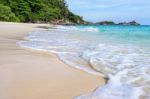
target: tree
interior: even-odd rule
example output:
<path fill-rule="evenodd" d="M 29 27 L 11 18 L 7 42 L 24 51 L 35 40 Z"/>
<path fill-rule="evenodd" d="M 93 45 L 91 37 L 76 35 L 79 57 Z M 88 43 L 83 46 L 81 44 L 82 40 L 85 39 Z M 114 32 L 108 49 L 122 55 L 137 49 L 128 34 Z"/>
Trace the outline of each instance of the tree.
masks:
<path fill-rule="evenodd" d="M 81 22 L 83 21 L 81 17 L 70 12 L 66 3 L 65 0 L 0 0 L 0 4 L 3 5 L 2 8 L 3 9 L 7 12 L 5 13 L 3 12 L 2 11 L 0 12 L 7 16 L 5 16 L 1 15 L 1 20 L 8 21 L 12 20 L 15 21 L 20 20 L 22 22 L 53 22 L 59 20 L 63 20 L 65 22 L 66 20 L 72 22 L 76 23 Z M 10 13 L 11 13 L 10 15 L 6 14 L 6 13 Z"/>
<path fill-rule="evenodd" d="M 19 19 L 14 15 L 16 14 L 12 13 L 10 7 L 2 5 L 1 3 L 0 5 L 0 21 L 19 21 Z"/>

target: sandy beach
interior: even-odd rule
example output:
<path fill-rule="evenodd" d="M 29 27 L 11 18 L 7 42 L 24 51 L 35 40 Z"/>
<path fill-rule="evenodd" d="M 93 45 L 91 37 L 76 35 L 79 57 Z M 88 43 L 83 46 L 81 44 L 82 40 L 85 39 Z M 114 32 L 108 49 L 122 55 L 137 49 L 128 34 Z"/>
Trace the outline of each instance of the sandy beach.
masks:
<path fill-rule="evenodd" d="M 24 36 L 28 34 L 28 32 L 37 31 L 42 31 L 47 29 L 42 28 L 40 27 L 45 27 L 50 25 L 42 24 L 34 24 L 16 23 L 12 23 L 0 22 L 0 99 L 70 99 L 81 94 L 83 94 L 89 92 L 93 90 L 99 86 L 104 84 L 104 79 L 98 76 L 91 75 L 76 69 L 70 67 L 65 64 L 58 59 L 56 55 L 52 54 L 49 55 L 41 52 L 32 51 L 21 48 L 15 44 L 17 43 L 15 42 L 22 40 Z"/>

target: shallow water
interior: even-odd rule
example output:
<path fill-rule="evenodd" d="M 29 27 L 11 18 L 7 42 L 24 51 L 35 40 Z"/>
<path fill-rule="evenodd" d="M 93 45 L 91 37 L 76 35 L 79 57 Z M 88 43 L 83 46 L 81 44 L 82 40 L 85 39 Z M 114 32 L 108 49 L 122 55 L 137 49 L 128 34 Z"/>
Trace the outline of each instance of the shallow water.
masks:
<path fill-rule="evenodd" d="M 104 77 L 109 78 L 107 84 L 102 87 L 98 88 L 94 91 L 88 94 L 82 95 L 74 98 L 77 99 L 150 99 L 150 26 L 71 26 L 65 27 L 61 26 L 57 26 L 58 29 L 54 30 L 51 30 L 43 32 L 33 32 L 28 35 L 25 39 L 27 41 L 21 41 L 16 43 L 22 47 L 31 48 L 37 50 L 51 52 L 56 53 L 62 61 L 71 66 L 84 71 L 95 75 L 99 75 Z"/>

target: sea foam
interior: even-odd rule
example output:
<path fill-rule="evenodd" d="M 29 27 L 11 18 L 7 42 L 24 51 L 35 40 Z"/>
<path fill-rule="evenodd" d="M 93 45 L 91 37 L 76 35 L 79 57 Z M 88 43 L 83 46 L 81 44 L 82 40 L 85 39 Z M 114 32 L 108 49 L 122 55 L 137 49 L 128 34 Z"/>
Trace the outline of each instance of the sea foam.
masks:
<path fill-rule="evenodd" d="M 107 43 L 102 42 L 96 39 L 97 41 L 91 37 L 91 33 L 89 33 L 86 31 L 82 31 L 75 29 L 70 29 L 73 27 L 62 27 L 58 26 L 60 27 L 56 30 L 29 33 L 29 35 L 24 39 L 27 41 L 22 41 L 17 43 L 19 46 L 38 50 L 43 51 L 56 53 L 63 62 L 71 66 L 89 73 L 91 74 L 98 75 L 102 76 L 109 79 L 105 85 L 101 87 L 90 93 L 83 95 L 75 97 L 73 98 L 76 99 L 150 99 L 150 54 L 149 49 L 145 49 L 139 46 L 136 46 L 131 44 Z M 64 31 L 63 30 L 62 32 L 63 28 L 65 28 Z M 92 33 L 94 32 L 93 30 Z"/>
<path fill-rule="evenodd" d="M 98 32 L 100 30 L 98 28 L 90 27 L 86 27 L 82 28 L 73 26 L 56 26 L 58 30 L 63 31 L 61 30 L 66 31 L 71 31 L 69 30 L 77 31 L 90 32 Z"/>

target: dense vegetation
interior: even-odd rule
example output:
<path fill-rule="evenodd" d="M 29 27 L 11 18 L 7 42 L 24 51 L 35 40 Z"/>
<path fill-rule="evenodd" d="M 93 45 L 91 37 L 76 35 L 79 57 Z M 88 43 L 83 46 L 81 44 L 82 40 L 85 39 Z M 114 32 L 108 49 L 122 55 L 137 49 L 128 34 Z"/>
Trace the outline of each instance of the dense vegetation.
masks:
<path fill-rule="evenodd" d="M 116 23 L 112 21 L 103 21 L 95 23 L 97 25 L 141 25 L 135 21 L 127 22 Z"/>
<path fill-rule="evenodd" d="M 41 22 L 48 23 L 46 22 L 57 23 L 76 23 L 83 23 L 82 17 L 76 15 L 70 11 L 69 10 L 64 0 L 0 0 L 0 21 L 6 21 L 29 22 Z"/>
<path fill-rule="evenodd" d="M 114 25 L 116 24 L 112 21 L 101 21 L 103 22 L 98 22 L 95 24 L 102 25 Z"/>

